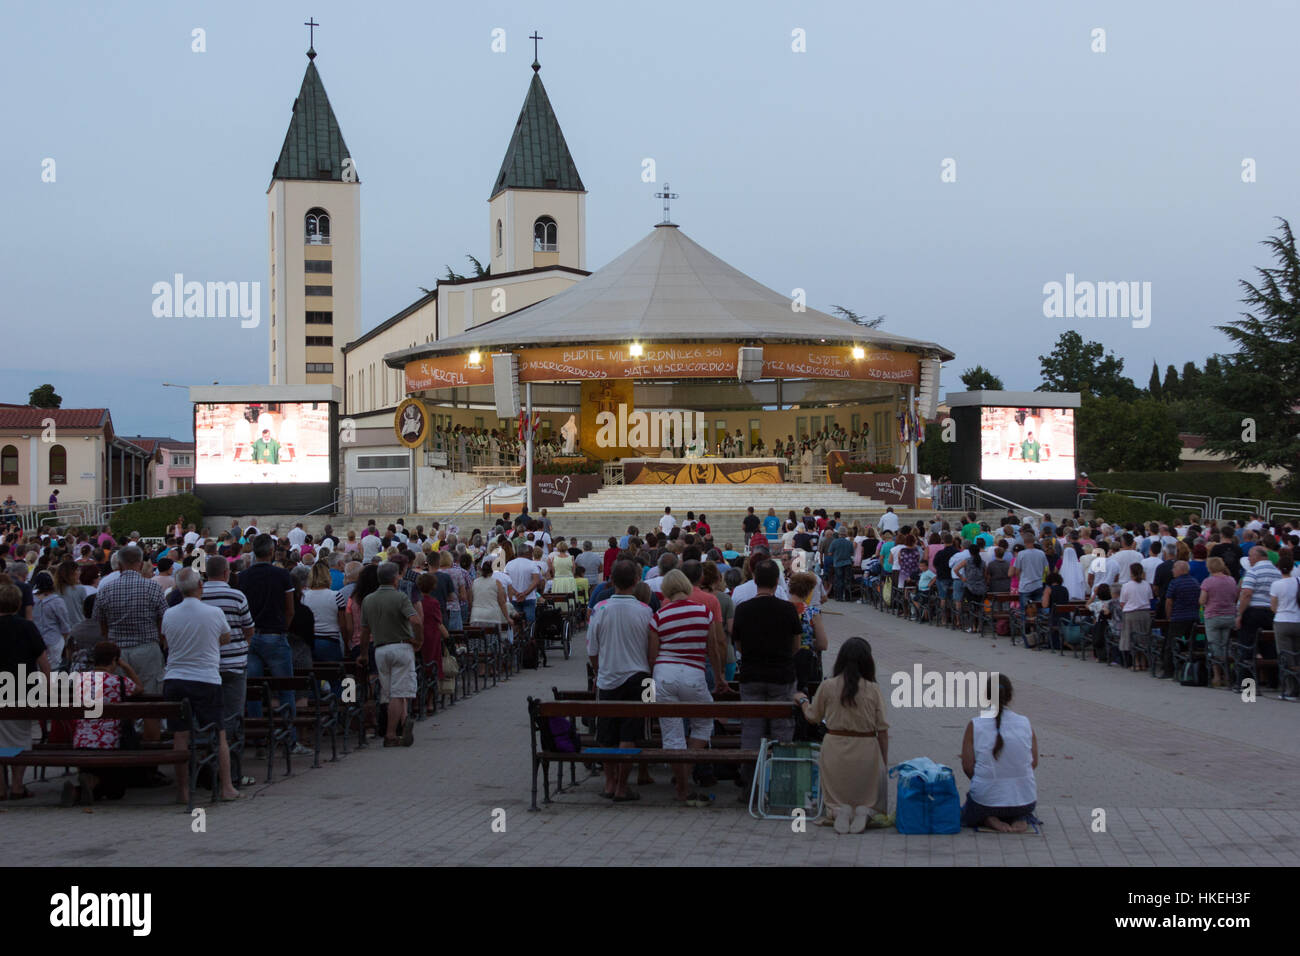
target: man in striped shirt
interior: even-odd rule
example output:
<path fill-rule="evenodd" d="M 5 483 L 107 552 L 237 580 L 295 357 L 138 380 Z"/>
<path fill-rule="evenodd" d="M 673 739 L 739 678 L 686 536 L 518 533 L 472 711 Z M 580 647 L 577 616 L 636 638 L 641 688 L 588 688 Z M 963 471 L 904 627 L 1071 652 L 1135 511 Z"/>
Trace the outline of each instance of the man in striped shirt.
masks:
<path fill-rule="evenodd" d="M 235 718 L 244 716 L 246 697 L 246 673 L 249 643 L 253 633 L 253 621 L 248 601 L 244 593 L 229 586 L 230 567 L 226 557 L 212 556 L 206 559 L 206 581 L 202 589 L 201 600 L 216 607 L 225 614 L 232 639 L 220 647 L 220 670 L 222 699 L 222 718 L 229 738 Z"/>
<path fill-rule="evenodd" d="M 713 702 L 707 685 L 706 670 L 711 660 L 716 674 L 724 674 L 724 651 L 720 644 L 711 640 L 714 632 L 712 612 L 704 605 L 691 600 L 692 586 L 687 576 L 677 569 L 671 569 L 663 576 L 662 593 L 663 603 L 651 619 L 649 631 L 649 657 L 653 664 L 654 699 L 658 702 Z M 678 718 L 660 718 L 660 726 L 664 750 L 706 749 L 712 734 L 713 720 L 710 716 L 685 720 Z M 709 805 L 707 798 L 689 790 L 690 764 L 674 764 L 676 799 L 687 806 Z"/>
<path fill-rule="evenodd" d="M 1242 643 L 1253 645 L 1259 630 L 1271 628 L 1273 620 L 1270 598 L 1271 585 L 1282 578 L 1278 568 L 1269 560 L 1266 549 L 1256 545 L 1248 552 L 1249 568 L 1244 571 L 1240 583 L 1239 601 L 1235 624 L 1236 629 L 1241 636 Z"/>

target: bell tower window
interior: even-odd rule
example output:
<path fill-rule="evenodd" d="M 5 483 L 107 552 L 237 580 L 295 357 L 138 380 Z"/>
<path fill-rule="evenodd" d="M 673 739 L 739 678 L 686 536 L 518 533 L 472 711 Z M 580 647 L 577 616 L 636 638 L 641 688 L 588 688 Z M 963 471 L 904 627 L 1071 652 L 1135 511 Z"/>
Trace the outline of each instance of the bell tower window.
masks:
<path fill-rule="evenodd" d="M 557 225 L 554 219 L 548 216 L 541 216 L 534 223 L 534 252 L 556 252 L 558 248 L 557 237 Z"/>
<path fill-rule="evenodd" d="M 305 240 L 307 244 L 318 245 L 330 244 L 330 218 L 328 212 L 318 207 L 313 207 L 305 216 Z"/>

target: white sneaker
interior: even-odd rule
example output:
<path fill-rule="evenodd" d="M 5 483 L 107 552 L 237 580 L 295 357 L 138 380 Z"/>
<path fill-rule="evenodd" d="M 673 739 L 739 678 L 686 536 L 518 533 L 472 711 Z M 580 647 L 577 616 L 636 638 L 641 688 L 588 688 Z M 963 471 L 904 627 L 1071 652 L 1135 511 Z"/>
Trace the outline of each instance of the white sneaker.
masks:
<path fill-rule="evenodd" d="M 305 755 L 313 755 L 314 751 L 311 749 L 304 746 L 300 743 L 293 745 L 290 751 L 292 755 L 304 756 Z"/>
<path fill-rule="evenodd" d="M 871 814 L 870 808 L 863 806 L 859 806 L 854 809 L 853 817 L 848 828 L 848 832 L 854 834 L 859 834 L 865 831 Z"/>
<path fill-rule="evenodd" d="M 851 808 L 846 806 L 835 807 L 834 828 L 838 835 L 849 834 L 852 821 L 853 812 Z"/>

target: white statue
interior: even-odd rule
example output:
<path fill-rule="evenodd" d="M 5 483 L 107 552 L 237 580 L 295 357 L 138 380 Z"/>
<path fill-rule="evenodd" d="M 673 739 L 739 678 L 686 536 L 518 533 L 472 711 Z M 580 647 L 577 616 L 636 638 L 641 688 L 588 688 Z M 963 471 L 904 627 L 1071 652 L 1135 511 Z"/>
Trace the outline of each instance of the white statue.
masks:
<path fill-rule="evenodd" d="M 573 455 L 576 451 L 576 445 L 578 430 L 575 420 L 576 415 L 570 415 L 565 424 L 561 427 L 560 432 L 564 439 L 563 453 L 566 455 Z"/>

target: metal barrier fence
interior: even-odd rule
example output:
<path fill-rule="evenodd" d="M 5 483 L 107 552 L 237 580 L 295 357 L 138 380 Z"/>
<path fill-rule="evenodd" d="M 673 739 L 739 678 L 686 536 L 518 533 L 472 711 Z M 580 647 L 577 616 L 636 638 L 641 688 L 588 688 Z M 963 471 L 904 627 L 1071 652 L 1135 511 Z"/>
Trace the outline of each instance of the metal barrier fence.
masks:
<path fill-rule="evenodd" d="M 1226 496 L 1216 497 L 1193 495 L 1181 492 L 1159 492 L 1146 490 L 1096 488 L 1089 492 L 1078 496 L 1076 506 L 1081 509 L 1093 507 L 1098 494 L 1111 493 L 1151 502 L 1183 512 L 1200 516 L 1202 520 L 1248 519 L 1256 514 L 1270 520 L 1300 519 L 1300 502 L 1277 501 Z"/>

